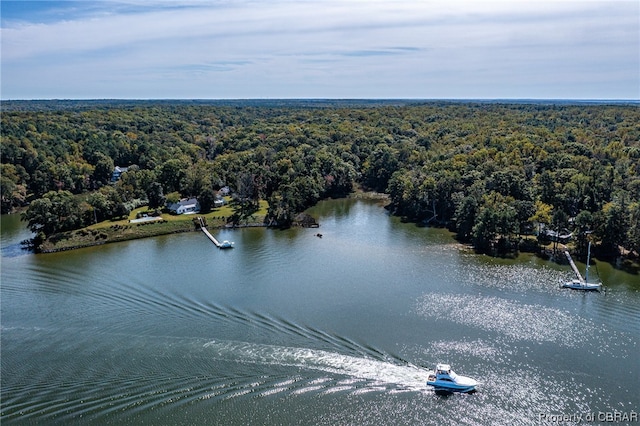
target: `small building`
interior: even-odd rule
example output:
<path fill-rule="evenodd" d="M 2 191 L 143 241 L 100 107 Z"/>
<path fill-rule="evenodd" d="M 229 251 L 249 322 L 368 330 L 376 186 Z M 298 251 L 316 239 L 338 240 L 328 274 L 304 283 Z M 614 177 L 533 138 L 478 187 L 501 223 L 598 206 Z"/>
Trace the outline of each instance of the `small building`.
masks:
<path fill-rule="evenodd" d="M 176 203 L 169 204 L 168 208 L 172 213 L 180 215 L 181 214 L 186 214 L 195 213 L 200 211 L 200 205 L 196 198 L 188 198 L 190 199 L 185 198 Z"/>
<path fill-rule="evenodd" d="M 129 167 L 119 166 L 115 166 L 115 167 L 112 173 L 111 181 L 114 182 L 118 181 L 123 173 L 127 172 Z"/>
<path fill-rule="evenodd" d="M 218 208 L 223 206 L 225 205 L 225 201 L 223 197 L 219 195 L 215 197 L 214 204 L 214 208 Z"/>

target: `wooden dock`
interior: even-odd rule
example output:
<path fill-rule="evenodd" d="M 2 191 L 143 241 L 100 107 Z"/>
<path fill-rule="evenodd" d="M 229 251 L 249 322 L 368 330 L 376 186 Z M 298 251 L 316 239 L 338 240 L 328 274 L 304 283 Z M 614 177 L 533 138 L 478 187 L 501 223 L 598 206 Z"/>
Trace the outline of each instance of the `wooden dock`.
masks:
<path fill-rule="evenodd" d="M 219 248 L 221 247 L 221 243 L 205 228 L 207 227 L 202 227 L 201 229 L 206 236 L 213 242 L 215 246 Z"/>
<path fill-rule="evenodd" d="M 574 262 L 568 250 L 565 250 L 564 252 L 573 270 L 580 281 L 584 283 L 585 281 L 581 274 Z"/>
<path fill-rule="evenodd" d="M 219 248 L 228 248 L 228 246 L 223 246 L 223 244 L 218 241 L 207 229 L 205 225 L 204 220 L 202 217 L 198 217 L 198 219 L 200 223 L 200 227 L 201 231 L 205 234 L 214 245 Z"/>

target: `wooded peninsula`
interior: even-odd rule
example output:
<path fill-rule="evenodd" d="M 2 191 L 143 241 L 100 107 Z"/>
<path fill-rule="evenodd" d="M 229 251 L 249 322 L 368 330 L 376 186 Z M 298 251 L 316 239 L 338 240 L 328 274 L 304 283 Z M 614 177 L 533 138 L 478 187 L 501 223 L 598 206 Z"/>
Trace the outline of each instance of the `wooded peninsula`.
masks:
<path fill-rule="evenodd" d="M 370 101 L 274 100 L 270 101 L 3 101 L 1 120 L 1 206 L 3 214 L 22 207 L 24 220 L 35 234 L 34 248 L 71 231 L 88 233 L 95 224 L 128 217 L 133 210 L 153 216 L 183 198 L 197 199 L 202 213 L 215 211 L 223 189 L 226 196 L 228 213 L 215 215 L 220 225 L 245 223 L 262 210 L 262 222 L 279 227 L 291 226 L 297 215 L 323 198 L 348 196 L 356 188 L 388 194 L 390 213 L 420 224 L 449 227 L 461 242 L 472 244 L 478 251 L 496 255 L 567 238 L 575 252 L 585 253 L 588 240 L 594 242 L 598 255 L 637 257 L 640 252 L 640 109 L 636 103 L 547 102 Z"/>

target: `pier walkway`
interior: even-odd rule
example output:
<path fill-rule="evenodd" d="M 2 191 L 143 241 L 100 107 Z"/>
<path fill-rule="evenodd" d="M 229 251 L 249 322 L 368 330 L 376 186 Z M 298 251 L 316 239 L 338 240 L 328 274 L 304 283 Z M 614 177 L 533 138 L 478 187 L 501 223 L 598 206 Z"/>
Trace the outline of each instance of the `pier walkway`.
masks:
<path fill-rule="evenodd" d="M 204 221 L 202 217 L 198 217 L 198 219 L 200 223 L 200 227 L 203 233 L 212 241 L 214 245 L 219 248 L 221 247 L 221 243 L 208 231 L 205 225 Z"/>

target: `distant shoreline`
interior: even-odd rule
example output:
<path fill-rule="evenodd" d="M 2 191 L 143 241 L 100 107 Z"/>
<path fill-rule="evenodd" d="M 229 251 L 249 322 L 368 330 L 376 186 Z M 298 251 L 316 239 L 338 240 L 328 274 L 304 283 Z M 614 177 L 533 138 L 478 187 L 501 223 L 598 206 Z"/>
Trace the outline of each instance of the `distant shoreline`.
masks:
<path fill-rule="evenodd" d="M 328 98 L 270 99 L 247 99 L 99 99 L 0 99 L 1 110 L 5 112 L 12 111 L 51 111 L 80 110 L 98 108 L 111 108 L 157 106 L 205 106 L 228 107 L 306 108 L 338 108 L 359 107 L 363 108 L 374 107 L 421 105 L 470 104 L 517 105 L 540 105 L 544 106 L 557 105 L 596 105 L 635 106 L 640 105 L 640 100 L 634 99 L 488 99 L 455 99 L 383 98 L 379 99 L 373 98 Z"/>

